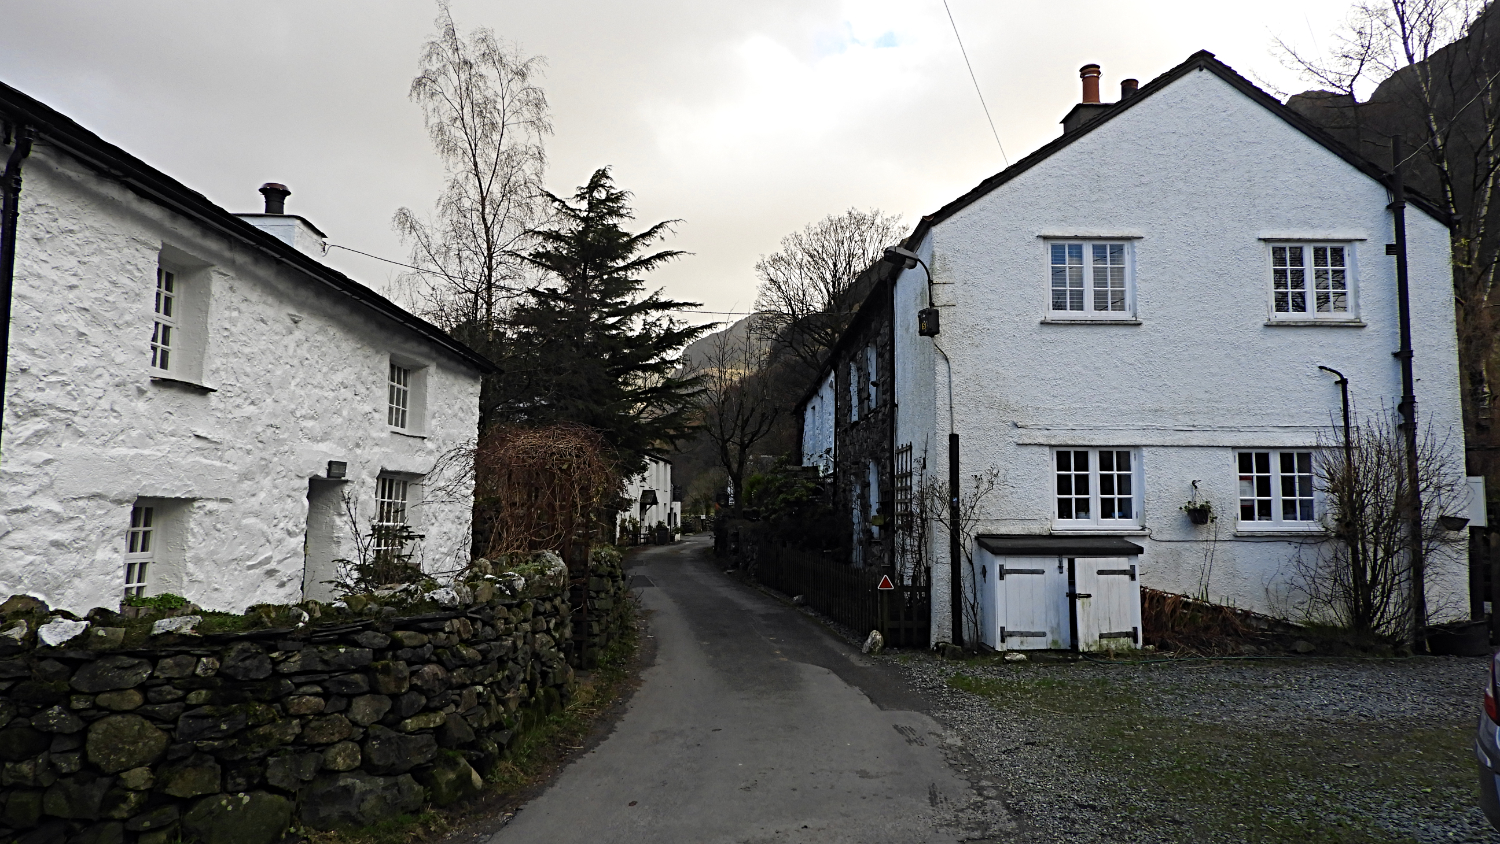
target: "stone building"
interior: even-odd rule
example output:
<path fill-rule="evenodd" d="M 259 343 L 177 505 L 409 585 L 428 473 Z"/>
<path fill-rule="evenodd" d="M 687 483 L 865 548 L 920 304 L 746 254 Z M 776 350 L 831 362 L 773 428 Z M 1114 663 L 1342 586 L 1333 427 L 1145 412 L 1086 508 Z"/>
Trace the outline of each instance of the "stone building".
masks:
<path fill-rule="evenodd" d="M 430 324 L 322 263 L 323 234 L 307 220 L 284 213 L 285 187 L 267 184 L 264 212 L 235 215 L 29 96 L 0 84 L 3 154 L 20 190 L 13 237 L 12 317 L 7 350 L 0 490 L 0 594 L 28 593 L 70 610 L 116 605 L 124 595 L 172 592 L 212 610 L 327 596 L 335 559 L 358 556 L 352 540 L 376 523 L 409 525 L 424 538 L 411 550 L 424 567 L 435 572 L 467 561 L 472 487 L 464 476 L 434 477 L 447 455 L 476 436 L 480 377 L 492 365 Z"/>

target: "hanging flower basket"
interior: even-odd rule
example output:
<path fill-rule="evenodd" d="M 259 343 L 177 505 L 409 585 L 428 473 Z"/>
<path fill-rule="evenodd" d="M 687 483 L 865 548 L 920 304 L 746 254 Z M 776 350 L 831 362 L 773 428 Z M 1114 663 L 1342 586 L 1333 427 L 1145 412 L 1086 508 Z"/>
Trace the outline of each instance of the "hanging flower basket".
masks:
<path fill-rule="evenodd" d="M 1206 501 L 1191 501 L 1182 506 L 1182 510 L 1187 513 L 1192 524 L 1197 525 L 1207 525 L 1213 518 L 1213 511 L 1211 503 Z"/>

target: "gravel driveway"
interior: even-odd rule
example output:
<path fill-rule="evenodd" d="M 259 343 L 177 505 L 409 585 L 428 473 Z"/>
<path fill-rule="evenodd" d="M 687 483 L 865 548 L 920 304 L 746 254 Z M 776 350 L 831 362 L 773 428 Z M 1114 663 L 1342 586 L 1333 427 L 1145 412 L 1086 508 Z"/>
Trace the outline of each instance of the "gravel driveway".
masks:
<path fill-rule="evenodd" d="M 883 657 L 900 666 L 910 685 L 933 703 L 933 715 L 949 730 L 950 754 L 979 794 L 1004 804 L 1016 826 L 972 840 L 1031 842 L 1375 841 L 1500 842 L 1476 807 L 1475 770 L 1470 746 L 1487 667 L 1483 659 L 1429 658 L 1398 660 L 1305 659 L 1287 660 L 1206 660 L 1125 664 L 1092 662 L 1005 662 L 990 658 L 957 663 L 909 652 Z"/>

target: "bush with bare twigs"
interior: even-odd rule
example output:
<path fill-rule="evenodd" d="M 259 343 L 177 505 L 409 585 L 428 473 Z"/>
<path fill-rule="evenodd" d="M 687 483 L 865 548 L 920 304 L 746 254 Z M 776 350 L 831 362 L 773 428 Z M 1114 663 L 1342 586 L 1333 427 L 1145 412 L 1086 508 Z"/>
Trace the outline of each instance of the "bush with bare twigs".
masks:
<path fill-rule="evenodd" d="M 490 428 L 474 449 L 475 507 L 475 548 L 490 558 L 513 552 L 551 550 L 570 562 L 575 541 L 587 543 L 599 518 L 599 508 L 614 501 L 621 477 L 612 453 L 600 433 L 584 426 L 564 423 L 537 427 L 506 425 Z"/>
<path fill-rule="evenodd" d="M 1407 515 L 1411 491 L 1407 475 L 1404 436 L 1395 413 L 1383 412 L 1378 416 L 1356 419 L 1347 433 L 1333 430 L 1322 436 L 1314 466 L 1315 482 L 1328 504 L 1322 521 L 1329 535 L 1339 541 L 1310 544 L 1294 560 L 1291 587 L 1304 602 L 1309 621 L 1331 624 L 1357 634 L 1395 639 L 1410 636 L 1413 614 L 1410 541 Z M 1469 496 L 1454 442 L 1429 426 L 1419 434 L 1416 451 L 1418 494 L 1421 506 L 1420 548 L 1427 572 L 1439 576 L 1455 562 L 1466 535 L 1443 528 L 1441 517 L 1462 514 Z M 1437 616 L 1452 608 L 1439 606 L 1432 609 Z"/>

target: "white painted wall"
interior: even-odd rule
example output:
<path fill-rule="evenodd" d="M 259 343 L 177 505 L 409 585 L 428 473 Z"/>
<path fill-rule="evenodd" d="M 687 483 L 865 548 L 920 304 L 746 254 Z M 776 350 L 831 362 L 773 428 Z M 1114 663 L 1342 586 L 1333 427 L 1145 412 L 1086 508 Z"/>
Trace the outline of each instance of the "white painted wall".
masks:
<path fill-rule="evenodd" d="M 76 612 L 119 603 L 129 510 L 139 496 L 176 500 L 182 515 L 184 559 L 176 575 L 152 584 L 152 591 L 176 591 L 208 609 L 234 610 L 256 603 L 301 599 L 309 480 L 324 474 L 329 459 L 348 462 L 348 487 L 365 530 L 374 513 L 375 478 L 383 471 L 425 476 L 444 453 L 472 439 L 477 427 L 479 375 L 424 340 L 316 282 L 100 178 L 44 145 L 27 160 L 22 198 L 0 480 L 0 594 L 26 592 Z M 163 253 L 192 266 L 185 283 L 203 317 L 201 368 L 176 374 L 216 392 L 153 382 L 149 356 L 156 268 Z M 467 561 L 471 486 L 461 482 L 456 500 L 420 503 L 412 509 L 414 526 L 427 535 L 420 551 L 423 567 L 435 573 Z M 393 432 L 386 423 L 388 363 L 392 355 L 426 364 L 425 437 Z"/>
<path fill-rule="evenodd" d="M 1320 363 L 1345 372 L 1357 410 L 1370 415 L 1395 405 L 1400 393 L 1394 261 L 1383 254 L 1392 230 L 1386 189 L 1207 72 L 1191 72 L 934 227 L 926 244 L 943 326 L 938 341 L 952 358 L 956 423 L 965 478 L 992 465 L 1001 471 L 1001 486 L 988 501 L 980 533 L 1051 533 L 1051 446 L 1138 447 L 1144 464 L 1143 585 L 1194 593 L 1206 571 L 1209 598 L 1257 610 L 1288 611 L 1290 563 L 1300 547 L 1294 536 L 1238 536 L 1235 448 L 1311 446 L 1339 412 L 1339 391 Z M 1462 433 L 1447 231 L 1414 206 L 1407 210 L 1417 388 L 1423 421 L 1452 434 L 1456 468 L 1462 472 Z M 1043 234 L 1135 235 L 1137 325 L 1043 325 L 1049 292 Z M 1263 237 L 1321 237 L 1353 240 L 1358 269 L 1358 308 L 1365 327 L 1268 327 L 1269 259 Z M 898 443 L 912 442 L 932 471 L 945 472 L 948 417 L 944 362 L 915 330 L 922 270 L 905 271 L 896 298 Z M 1452 560 L 1429 581 L 1433 607 L 1464 605 L 1464 560 Z M 946 638 L 946 537 L 935 536 L 934 639 Z M 1195 479 L 1221 516 L 1215 526 L 1194 528 L 1180 510 Z"/>
<path fill-rule="evenodd" d="M 802 466 L 819 466 L 821 474 L 827 475 L 832 473 L 835 456 L 835 399 L 834 390 L 835 380 L 833 374 L 829 373 L 825 376 L 816 393 L 806 404 L 803 411 Z"/>

